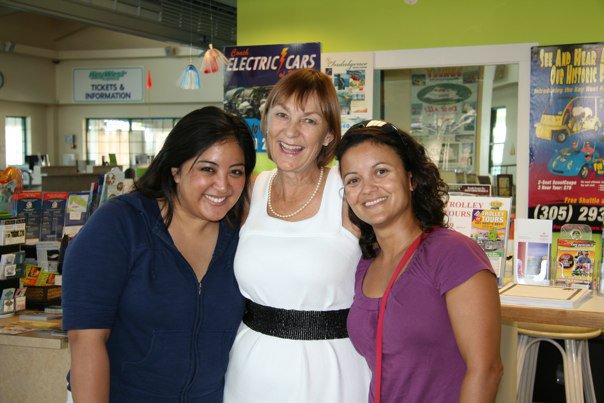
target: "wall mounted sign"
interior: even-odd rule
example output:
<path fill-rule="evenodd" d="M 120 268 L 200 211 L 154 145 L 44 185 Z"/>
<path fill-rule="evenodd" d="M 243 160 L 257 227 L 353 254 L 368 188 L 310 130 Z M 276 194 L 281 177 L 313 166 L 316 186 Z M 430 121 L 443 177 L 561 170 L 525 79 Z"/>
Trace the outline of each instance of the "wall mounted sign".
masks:
<path fill-rule="evenodd" d="M 320 42 L 308 43 L 226 47 L 224 52 L 229 61 L 224 74 L 224 110 L 239 115 L 245 119 L 255 138 L 258 153 L 266 153 L 266 148 L 260 128 L 260 120 L 266 98 L 273 85 L 290 72 L 302 68 L 311 68 L 320 70 Z"/>
<path fill-rule="evenodd" d="M 77 68 L 73 70 L 73 101 L 79 103 L 136 103 L 143 102 L 143 67 L 129 67 L 125 68 L 115 67 L 117 68 L 104 69 Z"/>
<path fill-rule="evenodd" d="M 553 220 L 555 230 L 568 223 L 589 225 L 595 231 L 601 230 L 604 217 L 604 64 L 603 53 L 604 43 L 594 43 L 539 47 L 533 47 L 531 55 L 529 186 L 529 218 Z"/>

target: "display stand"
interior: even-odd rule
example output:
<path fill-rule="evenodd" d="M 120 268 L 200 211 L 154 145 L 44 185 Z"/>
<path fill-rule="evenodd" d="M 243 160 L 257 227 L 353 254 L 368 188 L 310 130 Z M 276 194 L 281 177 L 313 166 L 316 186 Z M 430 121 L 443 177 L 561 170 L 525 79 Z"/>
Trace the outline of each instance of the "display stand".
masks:
<path fill-rule="evenodd" d="M 6 289 L 12 288 L 16 290 L 19 288 L 19 271 L 17 271 L 17 275 L 4 279 L 0 279 L 0 295 Z M 7 254 L 16 252 L 20 251 L 21 244 L 15 244 L 9 245 L 0 246 L 0 254 Z M 14 305 L 12 311 L 4 312 L 4 306 L 0 306 L 0 318 L 10 317 L 14 315 Z"/>

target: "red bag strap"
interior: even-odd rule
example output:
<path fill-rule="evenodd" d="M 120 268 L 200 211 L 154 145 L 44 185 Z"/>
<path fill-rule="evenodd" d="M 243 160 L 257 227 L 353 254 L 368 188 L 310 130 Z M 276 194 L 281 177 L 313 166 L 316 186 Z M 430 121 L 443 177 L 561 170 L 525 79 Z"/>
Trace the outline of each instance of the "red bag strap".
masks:
<path fill-rule="evenodd" d="M 375 392 L 374 403 L 380 403 L 381 399 L 381 384 L 382 364 L 383 330 L 385 309 L 388 296 L 392 287 L 403 268 L 408 262 L 413 254 L 417 249 L 422 241 L 427 237 L 428 233 L 423 233 L 419 236 L 418 236 L 404 254 L 386 288 L 380 302 L 379 308 L 376 338 L 376 355 Z"/>

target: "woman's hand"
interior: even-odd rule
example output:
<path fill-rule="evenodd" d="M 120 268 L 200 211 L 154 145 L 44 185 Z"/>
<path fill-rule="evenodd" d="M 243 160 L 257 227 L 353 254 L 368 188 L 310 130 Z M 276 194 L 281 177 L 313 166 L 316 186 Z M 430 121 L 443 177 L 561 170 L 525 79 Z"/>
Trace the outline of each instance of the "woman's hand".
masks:
<path fill-rule="evenodd" d="M 71 354 L 70 383 L 74 403 L 84 402 L 86 403 L 109 402 L 109 360 L 106 347 L 106 342 L 110 334 L 110 330 L 106 329 L 85 329 L 83 330 L 69 330 L 68 335 Z"/>
<path fill-rule="evenodd" d="M 457 344 L 467 369 L 461 388 L 459 402 L 469 402 L 473 403 L 494 402 L 497 392 L 498 385 L 503 373 L 503 368 L 500 355 L 501 317 L 499 296 L 496 280 L 493 274 L 484 270 L 473 275 L 470 279 L 446 293 L 447 308 Z"/>

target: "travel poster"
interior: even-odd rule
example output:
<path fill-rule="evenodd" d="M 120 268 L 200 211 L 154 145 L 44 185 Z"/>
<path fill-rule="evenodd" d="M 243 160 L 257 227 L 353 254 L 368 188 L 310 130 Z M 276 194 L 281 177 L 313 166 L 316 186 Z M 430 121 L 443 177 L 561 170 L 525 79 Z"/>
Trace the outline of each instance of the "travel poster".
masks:
<path fill-rule="evenodd" d="M 480 74 L 480 67 L 443 67 L 439 68 L 415 69 L 411 70 L 411 133 L 419 142 L 423 144 L 432 160 L 436 163 L 441 170 L 460 170 L 464 172 L 474 172 L 476 156 L 476 123 L 478 92 L 478 86 Z"/>
<path fill-rule="evenodd" d="M 224 109 L 245 119 L 253 134 L 256 142 L 256 150 L 259 154 L 255 171 L 260 171 L 272 168 L 272 164 L 266 157 L 266 146 L 260 128 L 260 121 L 266 99 L 273 85 L 290 72 L 302 68 L 311 68 L 320 70 L 321 66 L 320 51 L 320 43 L 315 42 L 311 43 L 284 44 L 249 46 L 233 46 L 225 47 L 224 52 L 229 61 L 224 73 Z"/>
<path fill-rule="evenodd" d="M 354 53 L 323 53 L 321 56 L 321 64 L 323 71 L 332 78 L 338 97 L 340 107 L 342 130 L 342 135 L 353 125 L 361 121 L 373 118 L 373 54 L 368 52 L 356 52 Z"/>
<path fill-rule="evenodd" d="M 587 224 L 594 230 L 601 230 L 604 217 L 604 140 L 602 127 L 604 123 L 604 67 L 602 57 L 603 43 L 593 43 L 538 47 L 533 47 L 531 51 L 529 153 L 529 218 L 550 219 L 554 221 L 554 231 L 566 223 Z"/>

